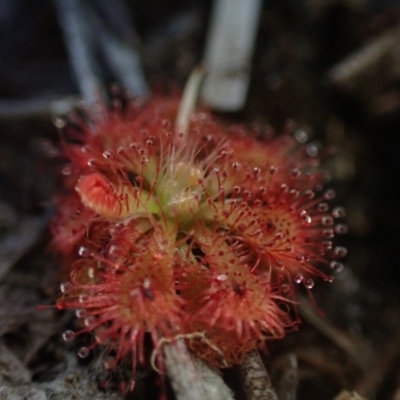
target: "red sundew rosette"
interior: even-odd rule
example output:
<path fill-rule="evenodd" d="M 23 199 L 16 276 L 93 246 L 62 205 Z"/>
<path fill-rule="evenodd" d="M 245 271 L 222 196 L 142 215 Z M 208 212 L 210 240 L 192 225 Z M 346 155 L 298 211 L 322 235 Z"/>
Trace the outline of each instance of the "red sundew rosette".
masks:
<path fill-rule="evenodd" d="M 53 236 L 52 247 L 65 256 L 70 255 L 76 247 L 83 240 L 87 233 L 90 224 L 97 215 L 94 211 L 83 206 L 79 196 L 75 193 L 72 192 L 57 199 L 56 204 L 58 213 L 56 218 L 52 220 L 51 228 L 51 232 Z"/>
<path fill-rule="evenodd" d="M 213 162 L 207 167 L 210 171 L 214 168 L 218 168 L 222 179 L 222 174 L 226 174 L 225 183 L 233 184 L 233 175 L 235 183 L 244 191 L 250 191 L 254 194 L 261 186 L 269 191 L 274 191 L 284 183 L 294 189 L 305 191 L 314 189 L 314 187 L 322 182 L 323 176 L 316 168 L 319 164 L 319 158 L 308 155 L 305 146 L 298 143 L 292 135 L 284 134 L 273 137 L 267 134 L 254 137 L 250 131 L 244 127 L 236 127 L 230 128 L 216 123 L 211 114 L 202 111 L 193 114 L 191 118 L 191 124 L 189 132 L 190 137 L 199 143 L 199 153 L 204 159 L 214 152 Z"/>
<path fill-rule="evenodd" d="M 64 155 L 70 160 L 69 173 L 76 176 L 76 182 L 82 175 L 92 172 L 115 173 L 119 171 L 123 171 L 150 176 L 154 173 L 157 165 L 157 160 L 168 147 L 166 139 L 172 140 L 173 121 L 177 112 L 178 104 L 177 99 L 164 99 L 155 98 L 147 102 L 133 101 L 128 104 L 127 109 L 110 111 L 105 110 L 102 114 L 89 123 L 81 120 L 78 129 L 67 128 L 66 135 L 69 141 L 64 141 Z"/>
<path fill-rule="evenodd" d="M 110 352 L 116 350 L 115 362 L 117 363 L 131 353 L 132 360 L 144 363 L 144 335 L 149 332 L 155 348 L 159 348 L 161 338 L 173 339 L 179 330 L 182 312 L 181 300 L 170 287 L 174 287 L 167 280 L 155 279 L 154 274 L 149 273 L 150 277 L 140 278 L 134 265 L 130 268 L 120 267 L 118 272 L 106 269 L 96 272 L 96 282 L 82 284 L 74 278 L 74 273 L 78 273 L 78 266 L 76 266 L 72 275 L 72 287 L 57 303 L 58 309 L 76 309 L 78 317 L 82 318 L 84 327 L 78 333 L 90 332 L 94 334 L 95 341 L 92 347 L 98 344 L 107 345 Z M 158 356 L 162 357 L 161 351 Z"/>
<path fill-rule="evenodd" d="M 300 280 L 305 282 L 315 275 L 327 278 L 325 274 L 317 268 L 316 263 L 325 262 L 327 254 L 332 248 L 332 242 L 326 238 L 332 238 L 332 230 L 333 218 L 327 212 L 326 207 L 319 207 L 306 195 L 301 196 L 285 188 L 273 194 L 267 193 L 256 198 L 252 205 L 242 199 L 215 207 L 208 217 L 211 221 L 220 221 L 213 226 L 228 230 L 228 240 L 241 242 L 242 246 L 253 255 L 253 262 L 248 264 L 250 269 L 258 269 L 262 271 L 268 271 L 272 269 L 288 279 Z M 312 280 L 307 284 L 312 287 Z"/>
<path fill-rule="evenodd" d="M 172 339 L 182 332 L 183 308 L 183 299 L 176 294 L 174 287 L 174 275 L 172 269 L 174 257 L 173 230 L 160 224 L 152 230 L 152 235 L 143 243 L 136 241 L 136 253 L 122 263 L 111 258 L 103 258 L 96 254 L 84 254 L 83 259 L 75 264 L 71 274 L 71 281 L 62 286 L 63 296 L 57 301 L 57 309 L 75 309 L 84 327 L 72 336 L 88 332 L 94 333 L 95 342 L 89 349 L 99 344 L 106 345 L 109 353 L 115 352 L 114 361 L 108 361 L 107 367 L 111 368 L 123 358 L 130 354 L 133 362 L 133 374 L 135 374 L 136 362 L 144 363 L 144 336 L 149 334 L 157 351 L 158 350 L 162 339 Z M 157 352 L 158 368 L 163 369 L 162 351 Z M 72 334 L 70 330 L 67 335 L 71 338 Z"/>
<path fill-rule="evenodd" d="M 50 245 L 51 249 L 55 251 L 61 256 L 62 269 L 61 274 L 63 280 L 68 277 L 75 265 L 80 259 L 83 254 L 102 253 L 104 245 L 109 239 L 109 234 L 110 222 L 103 219 L 91 209 L 84 206 L 76 192 L 72 192 L 57 199 L 56 204 L 58 208 L 56 217 L 52 221 L 50 227 L 53 239 Z"/>
<path fill-rule="evenodd" d="M 331 280 L 329 276 L 318 268 L 318 264 L 328 264 L 330 260 L 340 258 L 340 253 L 345 254 L 337 248 L 333 249 L 332 239 L 335 235 L 334 220 L 326 202 L 334 197 L 334 192 L 329 190 L 319 196 L 315 193 L 323 187 L 324 175 L 316 169 L 319 159 L 307 157 L 301 146 L 288 136 L 278 137 L 265 141 L 259 141 L 243 134 L 231 137 L 221 134 L 224 130 L 214 123 L 209 123 L 207 114 L 201 114 L 202 118 L 195 119 L 198 133 L 201 137 L 201 120 L 205 120 L 215 144 L 221 144 L 217 150 L 206 152 L 207 170 L 201 183 L 209 205 L 202 208 L 202 224 L 212 224 L 215 230 L 220 229 L 227 231 L 232 240 L 238 240 L 253 254 L 254 262 L 249 268 L 270 271 L 276 275 L 285 294 L 292 297 L 294 293 L 293 283 L 303 283 L 308 290 L 314 286 L 313 277 L 319 276 L 326 280 Z"/>
<path fill-rule="evenodd" d="M 100 220 L 106 221 L 122 219 L 130 213 L 134 202 L 139 200 L 132 186 L 141 187 L 140 179 L 154 180 L 162 151 L 168 149 L 172 139 L 172 122 L 178 106 L 178 99 L 155 99 L 147 102 L 135 101 L 129 102 L 125 110 L 118 109 L 113 111 L 105 110 L 90 123 L 83 119 L 74 121 L 74 125 L 67 125 L 62 145 L 64 157 L 70 161 L 63 169 L 65 188 L 68 192 L 56 202 L 57 212 L 52 222 L 53 248 L 65 256 L 78 252 L 80 246 L 87 246 L 86 237 L 92 226 Z"/>
<path fill-rule="evenodd" d="M 140 253 L 141 249 L 145 248 L 147 241 L 153 233 L 153 225 L 147 218 L 136 218 L 124 223 L 115 224 L 109 229 L 110 238 L 105 247 L 104 252 L 109 260 L 115 263 L 115 265 L 133 262 L 136 254 Z"/>
<path fill-rule="evenodd" d="M 289 327 L 293 326 L 285 299 L 278 295 L 272 286 L 269 278 L 266 274 L 262 275 L 255 271 L 251 271 L 243 260 L 234 244 L 228 246 L 226 236 L 205 227 L 199 227 L 193 234 L 191 246 L 199 248 L 203 254 L 197 262 L 187 258 L 181 267 L 181 275 L 178 286 L 187 308 L 187 313 L 192 316 L 186 321 L 186 330 L 193 333 L 188 335 L 188 343 L 193 351 L 216 367 L 222 368 L 240 363 L 249 350 L 263 346 L 267 340 L 282 338 Z M 194 332 L 205 333 L 203 338 L 199 335 L 193 335 Z"/>
<path fill-rule="evenodd" d="M 59 308 L 82 308 L 97 324 L 88 323 L 84 331 L 91 331 L 120 350 L 117 361 L 128 354 L 129 346 L 142 353 L 144 331 L 149 330 L 155 345 L 164 334 L 168 339 L 178 332 L 185 335 L 194 352 L 219 367 L 239 363 L 248 351 L 260 346 L 267 340 L 280 337 L 295 324 L 280 306 L 293 301 L 295 291 L 293 282 L 302 282 L 311 289 L 313 276 L 327 277 L 317 266 L 343 255 L 346 251 L 332 247 L 331 240 L 337 230 L 325 199 L 332 197 L 329 192 L 316 198 L 314 188 L 322 186 L 323 176 L 317 169 L 318 159 L 307 157 L 303 148 L 288 136 L 257 140 L 245 129 L 233 133 L 204 112 L 193 112 L 187 135 L 174 136 L 174 121 L 178 107 L 178 101 L 158 98 L 146 102 L 130 102 L 126 110 L 106 111 L 89 124 L 82 121 L 80 128 L 70 133 L 72 141 L 63 145 L 70 163 L 65 171 L 67 195 L 61 203 L 54 224 L 54 242 L 61 251 L 91 258 L 95 263 L 75 262 L 72 268 L 73 288 L 58 301 Z M 130 342 L 125 339 L 128 335 L 136 338 Z"/>

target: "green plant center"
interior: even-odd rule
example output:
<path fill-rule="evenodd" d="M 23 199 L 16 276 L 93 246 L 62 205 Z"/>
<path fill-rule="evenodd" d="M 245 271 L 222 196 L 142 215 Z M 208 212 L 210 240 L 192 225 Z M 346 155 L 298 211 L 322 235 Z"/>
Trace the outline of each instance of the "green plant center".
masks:
<path fill-rule="evenodd" d="M 198 212 L 203 190 L 199 183 L 204 177 L 201 169 L 189 162 L 177 162 L 171 164 L 168 170 L 156 189 L 156 194 L 160 202 L 161 209 L 167 218 L 175 219 L 181 222 L 186 222 L 192 219 L 194 215 Z"/>

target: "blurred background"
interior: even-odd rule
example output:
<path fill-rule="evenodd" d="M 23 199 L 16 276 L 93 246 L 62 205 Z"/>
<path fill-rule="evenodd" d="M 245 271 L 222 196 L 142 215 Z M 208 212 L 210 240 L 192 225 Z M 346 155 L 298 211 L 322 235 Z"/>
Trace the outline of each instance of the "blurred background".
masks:
<path fill-rule="evenodd" d="M 334 156 L 325 161 L 337 196 L 332 203 L 346 206 L 349 233 L 339 239 L 349 250 L 345 266 L 332 285 L 319 281 L 313 292 L 320 312 L 327 314 L 321 329 L 319 317 L 303 315 L 304 329 L 273 345 L 265 361 L 276 382 L 281 382 L 281 359 L 286 354 L 295 354 L 298 362 L 295 396 L 287 399 L 332 399 L 343 389 L 356 390 L 367 399 L 400 399 L 400 314 L 400 234 L 400 205 L 398 191 L 400 178 L 400 0 L 265 0 L 258 9 L 254 24 L 253 48 L 246 73 L 249 80 L 243 107 L 230 112 L 215 109 L 217 117 L 229 122 L 272 126 L 278 132 L 290 128 L 296 134 L 305 133 L 321 152 L 334 148 Z M 66 349 L 58 335 L 72 322 L 70 317 L 52 310 L 36 311 L 37 304 L 53 304 L 58 288 L 57 261 L 46 251 L 49 238 L 47 228 L 61 163 L 58 157 L 58 135 L 53 123 L 79 105 L 82 97 L 89 103 L 98 99 L 106 100 L 113 83 L 129 89 L 132 97 L 167 88 L 182 88 L 192 69 L 204 60 L 214 4 L 211 0 L 86 1 L 40 0 L 0 0 L 0 354 L 0 382 L 7 395 L 45 399 L 53 393 L 62 399 L 78 391 L 85 398 L 110 398 L 117 395 L 112 385 L 105 394 L 96 383 L 101 380 L 101 368 L 78 366 L 73 346 Z M 137 399 L 156 396 L 150 387 L 155 377 L 149 372 L 143 372 L 143 378 L 135 395 Z M 343 334 L 355 347 L 340 346 L 337 333 Z M 224 378 L 234 388 L 234 372 L 228 370 Z M 82 368 L 82 382 L 77 384 L 73 369 Z M 326 333 L 325 323 L 336 330 L 331 335 Z"/>

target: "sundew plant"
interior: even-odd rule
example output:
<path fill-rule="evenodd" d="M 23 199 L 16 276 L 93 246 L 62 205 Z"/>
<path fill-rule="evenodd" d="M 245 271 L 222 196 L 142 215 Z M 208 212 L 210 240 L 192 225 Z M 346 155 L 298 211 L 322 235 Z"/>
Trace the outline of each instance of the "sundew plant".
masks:
<path fill-rule="evenodd" d="M 155 96 L 151 99 L 130 101 L 123 107 L 101 108 L 65 127 L 62 133 L 62 147 L 66 163 L 62 171 L 64 187 L 57 199 L 57 212 L 52 224 L 54 246 L 64 258 L 70 279 L 61 285 L 61 295 L 57 302 L 58 309 L 73 309 L 80 320 L 80 328 L 64 332 L 64 340 L 73 340 L 76 335 L 89 332 L 93 334 L 92 346 L 80 348 L 78 356 L 86 357 L 93 346 L 103 346 L 108 354 L 105 360 L 106 368 L 112 368 L 127 356 L 131 360 L 134 375 L 137 363 L 146 363 L 145 338 L 150 338 L 157 355 L 157 367 L 162 370 L 163 360 L 161 342 L 183 336 L 194 355 L 205 360 L 217 369 L 240 363 L 249 351 L 264 346 L 267 341 L 281 338 L 298 323 L 294 309 L 299 285 L 312 290 L 315 278 L 332 279 L 328 271 L 343 269 L 340 258 L 346 255 L 346 248 L 332 244 L 333 236 L 347 232 L 346 225 L 335 220 L 344 216 L 342 207 L 329 208 L 328 201 L 334 197 L 334 191 L 324 188 L 326 176 L 320 169 L 315 144 L 306 144 L 303 135 L 256 133 L 243 127 L 229 127 L 218 121 L 207 111 L 192 109 L 183 125 L 179 123 L 180 101 L 175 97 Z"/>

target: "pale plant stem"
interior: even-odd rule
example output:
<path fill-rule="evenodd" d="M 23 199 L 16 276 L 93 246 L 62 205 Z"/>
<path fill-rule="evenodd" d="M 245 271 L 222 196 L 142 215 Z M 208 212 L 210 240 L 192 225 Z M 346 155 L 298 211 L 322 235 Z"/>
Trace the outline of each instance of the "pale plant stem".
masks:
<path fill-rule="evenodd" d="M 204 76 L 205 70 L 201 67 L 196 67 L 192 72 L 185 86 L 185 87 L 178 111 L 175 124 L 175 134 L 177 143 L 181 144 L 185 144 L 187 141 L 188 130 L 191 116 L 196 106 L 199 95 L 200 89 Z"/>

